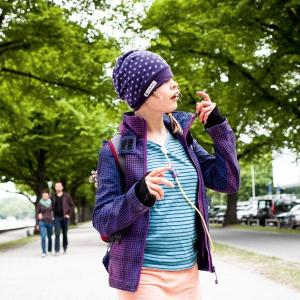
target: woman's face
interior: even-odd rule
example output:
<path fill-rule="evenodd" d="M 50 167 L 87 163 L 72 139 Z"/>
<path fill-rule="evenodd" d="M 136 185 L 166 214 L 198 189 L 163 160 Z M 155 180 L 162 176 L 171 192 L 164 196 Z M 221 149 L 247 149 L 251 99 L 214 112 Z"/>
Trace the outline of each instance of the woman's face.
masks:
<path fill-rule="evenodd" d="M 45 192 L 42 194 L 42 197 L 43 199 L 48 200 L 49 198 L 49 193 Z"/>
<path fill-rule="evenodd" d="M 179 98 L 179 90 L 177 82 L 175 82 L 171 77 L 171 79 L 163 84 L 152 93 L 146 101 L 143 106 L 147 107 L 148 109 L 153 110 L 159 112 L 166 113 L 173 112 L 177 107 L 177 102 Z"/>

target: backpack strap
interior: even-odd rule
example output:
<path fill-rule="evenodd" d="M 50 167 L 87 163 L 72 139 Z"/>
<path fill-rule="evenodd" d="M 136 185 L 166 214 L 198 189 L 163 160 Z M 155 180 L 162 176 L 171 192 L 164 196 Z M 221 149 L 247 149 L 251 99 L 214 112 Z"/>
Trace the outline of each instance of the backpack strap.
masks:
<path fill-rule="evenodd" d="M 120 153 L 118 152 L 121 138 L 121 133 L 118 133 L 112 137 L 108 142 L 108 144 L 111 150 L 117 165 L 120 169 L 123 175 L 125 174 L 125 157 L 118 154 Z"/>
<path fill-rule="evenodd" d="M 108 144 L 111 150 L 114 157 L 116 163 L 118 167 L 121 171 L 122 175 L 124 175 L 125 165 L 125 157 L 123 156 L 119 156 L 118 152 L 119 146 L 120 145 L 121 133 L 116 133 L 108 142 Z M 120 233 L 116 233 L 110 238 L 106 237 L 108 236 L 101 235 L 100 234 L 101 238 L 104 242 L 111 243 L 119 240 L 121 236 Z M 108 249 L 107 254 L 109 251 Z"/>

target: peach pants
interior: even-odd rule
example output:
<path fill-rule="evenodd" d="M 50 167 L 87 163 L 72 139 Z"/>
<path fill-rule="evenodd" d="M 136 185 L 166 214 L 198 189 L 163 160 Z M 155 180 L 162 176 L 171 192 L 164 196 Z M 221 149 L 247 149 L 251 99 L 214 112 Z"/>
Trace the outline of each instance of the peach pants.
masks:
<path fill-rule="evenodd" d="M 131 292 L 120 290 L 118 292 L 119 300 L 170 300 L 200 300 L 201 298 L 199 279 L 199 273 L 196 263 L 191 269 L 175 271 L 169 271 L 147 268 L 142 268 L 140 282 L 136 292 Z"/>

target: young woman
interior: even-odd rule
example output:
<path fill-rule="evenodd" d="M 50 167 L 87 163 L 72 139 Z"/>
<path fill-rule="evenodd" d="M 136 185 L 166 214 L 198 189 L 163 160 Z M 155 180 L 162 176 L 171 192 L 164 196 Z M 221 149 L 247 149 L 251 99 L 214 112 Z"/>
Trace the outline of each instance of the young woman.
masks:
<path fill-rule="evenodd" d="M 38 220 L 39 220 L 38 224 L 41 238 L 42 256 L 42 257 L 46 257 L 46 238 L 47 236 L 48 244 L 48 252 L 52 253 L 52 243 L 53 221 L 54 217 L 53 215 L 53 211 L 52 202 L 48 191 L 44 190 L 42 193 L 42 197 L 39 202 L 37 207 L 38 211 Z"/>
<path fill-rule="evenodd" d="M 111 241 L 111 247 L 104 260 L 108 262 L 109 282 L 111 286 L 119 290 L 119 299 L 181 299 L 200 299 L 198 270 L 215 272 L 211 256 L 210 236 L 207 229 L 208 217 L 208 202 L 205 193 L 205 187 L 222 192 L 233 193 L 239 189 L 239 168 L 236 156 L 234 135 L 226 119 L 219 113 L 218 109 L 205 92 L 197 92 L 204 99 L 196 104 L 196 113 L 176 112 L 179 90 L 178 84 L 172 79 L 173 75 L 169 65 L 158 55 L 148 51 L 130 51 L 119 57 L 113 71 L 113 82 L 119 97 L 127 102 L 133 111 L 124 114 L 120 129 L 121 134 L 118 149 L 112 149 L 110 141 L 104 141 L 98 160 L 96 204 L 93 215 L 93 226 Z M 209 155 L 191 135 L 190 128 L 195 119 L 199 119 L 205 126 L 206 130 L 212 138 L 215 146 L 215 155 Z M 124 159 L 121 168 L 118 159 Z"/>

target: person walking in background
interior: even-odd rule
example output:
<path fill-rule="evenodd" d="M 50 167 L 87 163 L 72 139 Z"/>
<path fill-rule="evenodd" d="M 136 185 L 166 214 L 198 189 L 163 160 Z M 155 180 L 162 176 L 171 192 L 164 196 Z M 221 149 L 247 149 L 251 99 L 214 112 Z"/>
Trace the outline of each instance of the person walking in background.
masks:
<path fill-rule="evenodd" d="M 71 197 L 68 193 L 64 192 L 64 187 L 62 182 L 55 182 L 55 193 L 53 197 L 54 216 L 55 238 L 55 255 L 59 255 L 60 251 L 60 234 L 62 230 L 63 242 L 63 250 L 65 254 L 68 246 L 68 226 L 70 218 L 71 213 L 74 205 Z"/>
<path fill-rule="evenodd" d="M 235 136 L 225 117 L 221 115 L 216 105 L 204 91 L 198 91 L 197 95 L 203 99 L 195 105 L 196 112 L 192 113 L 176 110 L 180 94 L 178 84 L 174 80 L 170 67 L 164 59 L 152 52 L 134 50 L 126 53 L 117 59 L 113 72 L 113 82 L 119 97 L 127 102 L 134 111 L 124 113 L 120 129 L 118 146 L 114 147 L 115 137 L 109 141 L 104 141 L 98 157 L 96 202 L 93 214 L 93 226 L 111 243 L 103 262 L 109 273 L 109 284 L 118 290 L 119 300 L 146 300 L 150 299 L 191 300 L 200 299 L 200 290 L 198 270 L 215 272 L 211 254 L 211 240 L 208 229 L 208 203 L 205 187 L 221 192 L 236 193 L 239 187 L 239 165 L 237 160 Z M 206 130 L 213 140 L 215 151 L 213 155 L 204 150 L 193 137 L 190 130 L 192 123 L 198 119 L 204 125 Z"/>
<path fill-rule="evenodd" d="M 42 197 L 39 202 L 37 207 L 38 219 L 38 228 L 40 232 L 41 240 L 42 253 L 42 257 L 46 257 L 46 237 L 47 235 L 48 245 L 48 253 L 52 253 L 52 241 L 53 223 L 53 219 L 54 219 L 52 202 L 50 198 L 49 192 L 45 189 L 42 193 Z"/>

